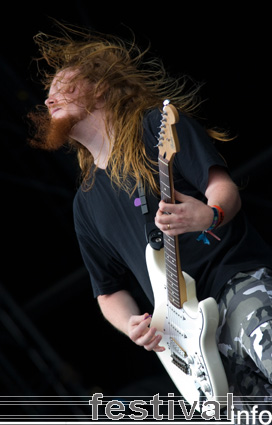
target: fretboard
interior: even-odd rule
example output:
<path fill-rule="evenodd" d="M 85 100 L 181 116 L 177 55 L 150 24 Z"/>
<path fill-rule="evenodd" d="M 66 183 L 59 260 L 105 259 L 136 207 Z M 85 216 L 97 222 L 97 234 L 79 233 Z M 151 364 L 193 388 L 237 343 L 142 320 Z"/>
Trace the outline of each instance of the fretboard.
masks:
<path fill-rule="evenodd" d="M 164 241 L 165 263 L 166 269 L 167 289 L 169 302 L 178 308 L 182 308 L 183 303 L 187 300 L 186 285 L 180 266 L 179 253 L 178 236 L 169 236 L 164 233 Z M 161 199 L 167 203 L 174 203 L 174 196 L 172 172 L 172 164 L 167 160 L 159 156 L 159 169 L 160 181 Z"/>

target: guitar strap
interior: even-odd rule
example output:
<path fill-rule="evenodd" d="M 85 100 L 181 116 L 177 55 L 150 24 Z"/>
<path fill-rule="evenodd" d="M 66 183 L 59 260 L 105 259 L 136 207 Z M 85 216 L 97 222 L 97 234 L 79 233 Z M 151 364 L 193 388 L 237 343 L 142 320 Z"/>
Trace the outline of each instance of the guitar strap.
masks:
<path fill-rule="evenodd" d="M 145 219 L 145 226 L 144 226 L 146 241 L 150 244 L 152 248 L 156 250 L 160 250 L 163 246 L 163 234 L 161 230 L 155 225 L 154 218 L 154 211 L 157 211 L 158 207 L 158 200 L 151 194 L 147 198 L 144 187 L 141 180 L 140 180 L 138 184 L 138 192 L 140 200 L 141 210 L 143 215 Z"/>

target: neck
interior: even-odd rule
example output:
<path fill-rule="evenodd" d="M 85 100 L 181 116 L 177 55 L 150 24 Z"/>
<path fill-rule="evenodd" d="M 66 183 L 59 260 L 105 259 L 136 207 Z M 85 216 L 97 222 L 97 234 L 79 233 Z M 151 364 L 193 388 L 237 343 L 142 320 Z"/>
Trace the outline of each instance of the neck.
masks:
<path fill-rule="evenodd" d="M 88 149 L 94 158 L 94 162 L 98 167 L 102 169 L 106 169 L 110 155 L 111 154 L 113 141 L 109 138 L 106 130 L 105 121 L 105 115 L 103 109 L 97 109 L 90 114 L 89 114 L 83 119 L 73 127 L 72 131 L 69 135 L 76 140 Z"/>

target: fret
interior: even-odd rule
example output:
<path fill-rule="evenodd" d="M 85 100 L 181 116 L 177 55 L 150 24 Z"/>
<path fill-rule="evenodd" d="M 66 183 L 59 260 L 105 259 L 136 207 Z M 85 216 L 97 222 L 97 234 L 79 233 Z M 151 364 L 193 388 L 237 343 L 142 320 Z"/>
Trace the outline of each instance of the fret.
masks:
<path fill-rule="evenodd" d="M 178 300 L 179 298 L 179 292 L 175 286 L 170 286 L 169 284 L 168 288 L 168 292 L 177 297 Z"/>
<path fill-rule="evenodd" d="M 166 262 L 167 267 L 168 265 L 169 271 L 171 271 L 174 275 L 174 272 L 176 276 L 178 275 L 177 270 L 176 263 L 174 263 L 170 262 L 172 263 L 167 262 L 169 263 Z"/>
<path fill-rule="evenodd" d="M 168 164 L 168 160 L 164 160 L 162 156 L 158 156 L 160 157 L 158 158 L 161 165 L 162 167 L 162 163 L 163 164 L 167 166 Z"/>
<path fill-rule="evenodd" d="M 180 290 L 179 289 L 178 282 L 179 284 L 178 280 L 178 276 L 176 274 L 173 276 L 171 271 L 167 270 L 167 269 L 166 267 L 166 272 L 168 279 L 169 277 L 169 282 L 171 285 L 176 287 L 176 291 Z"/>
<path fill-rule="evenodd" d="M 168 287 L 168 291 L 170 291 L 170 293 L 175 294 L 179 300 L 179 291 L 177 287 L 169 285 Z"/>
<path fill-rule="evenodd" d="M 168 265 L 168 269 L 165 269 L 169 272 L 167 273 L 170 273 L 170 277 L 174 277 L 173 276 L 177 278 L 178 274 L 177 275 L 177 270 L 176 268 L 172 268 L 171 265 L 172 264 Z"/>
<path fill-rule="evenodd" d="M 174 266 L 174 268 L 171 267 L 171 263 L 170 265 L 166 263 L 166 270 L 170 276 L 176 278 L 176 280 L 178 279 L 178 275 L 177 270 Z"/>
<path fill-rule="evenodd" d="M 170 285 L 172 289 L 177 290 L 178 290 L 178 282 L 177 280 L 173 280 L 171 281 L 170 279 L 169 284 Z"/>
<path fill-rule="evenodd" d="M 179 299 L 177 299 L 171 295 L 171 292 L 170 294 L 168 290 L 168 298 L 171 304 L 175 306 L 176 308 L 180 308 L 180 304 Z"/>
<path fill-rule="evenodd" d="M 166 267 L 167 278 L 168 276 L 169 278 L 171 283 L 175 284 L 177 286 L 177 290 L 179 289 L 178 286 L 178 277 L 177 273 L 174 272 L 174 273 Z"/>
<path fill-rule="evenodd" d="M 165 263 L 168 267 L 170 271 L 171 269 L 174 274 L 175 271 L 176 275 L 178 274 L 177 271 L 177 263 L 175 259 L 173 260 L 169 260 L 169 259 L 165 257 Z"/>
<path fill-rule="evenodd" d="M 161 176 L 163 176 L 167 179 L 168 179 L 168 175 L 161 170 Z"/>
<path fill-rule="evenodd" d="M 169 245 L 174 247 L 175 245 L 174 237 L 167 235 L 165 235 L 165 238 L 167 242 Z"/>
<path fill-rule="evenodd" d="M 178 300 L 173 296 L 170 295 L 172 294 L 168 294 L 168 297 L 171 303 L 172 304 L 177 307 L 178 307 L 179 303 L 178 305 Z"/>
<path fill-rule="evenodd" d="M 165 258 L 166 260 L 172 267 L 176 265 L 177 264 L 176 259 L 176 258 L 172 256 L 166 255 Z"/>
<path fill-rule="evenodd" d="M 176 257 L 175 252 L 171 252 L 171 254 L 167 253 L 169 252 L 165 252 L 165 258 L 171 265 L 172 263 L 172 267 L 175 264 L 177 264 L 177 260 Z M 167 251 L 167 247 L 166 250 Z"/>
<path fill-rule="evenodd" d="M 170 193 L 170 189 L 169 185 L 166 184 L 162 182 L 161 185 L 162 190 L 165 195 L 166 196 L 170 199 L 171 199 L 170 195 L 167 194 Z"/>
<path fill-rule="evenodd" d="M 163 168 L 160 168 L 161 173 L 162 177 L 163 175 L 167 180 L 169 176 L 168 177 L 168 173 L 163 171 Z M 165 166 L 165 163 L 164 164 Z"/>
<path fill-rule="evenodd" d="M 164 196 L 164 198 L 162 195 L 162 199 L 166 202 L 169 201 L 170 203 L 171 199 L 170 195 L 166 194 L 168 193 L 163 192 Z"/>
<path fill-rule="evenodd" d="M 175 257 L 176 254 L 175 249 L 175 245 L 166 245 L 168 244 L 167 240 L 164 240 L 165 246 L 165 251 L 169 253 L 168 255 L 172 255 L 171 254 Z"/>
<path fill-rule="evenodd" d="M 165 241 L 167 244 L 167 248 L 168 246 L 171 251 L 171 249 L 175 250 L 175 242 L 174 237 L 171 237 L 167 235 L 165 235 Z"/>
<path fill-rule="evenodd" d="M 171 270 L 172 267 L 173 270 L 177 270 L 176 265 L 176 261 L 175 259 L 171 260 L 168 259 L 170 258 L 166 258 L 166 264 L 168 264 Z"/>

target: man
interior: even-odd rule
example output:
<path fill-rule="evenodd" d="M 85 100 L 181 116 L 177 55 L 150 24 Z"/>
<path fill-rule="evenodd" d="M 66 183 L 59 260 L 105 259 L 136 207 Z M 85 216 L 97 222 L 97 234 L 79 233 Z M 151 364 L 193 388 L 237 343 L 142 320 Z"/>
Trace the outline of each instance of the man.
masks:
<path fill-rule="evenodd" d="M 145 261 L 146 242 L 143 216 L 137 204 L 137 186 L 141 178 L 148 196 L 156 198 L 158 191 L 157 139 L 161 116 L 160 109 L 165 98 L 169 98 L 179 111 L 179 122 L 176 126 L 181 148 L 174 161 L 173 168 L 177 204 L 167 204 L 158 200 L 156 208 L 151 207 L 156 226 L 165 234 L 178 235 L 181 251 L 181 267 L 196 280 L 198 299 L 213 296 L 218 302 L 220 313 L 220 325 L 218 331 L 218 345 L 223 357 L 231 391 L 236 395 L 272 395 L 271 328 L 272 311 L 270 295 L 272 287 L 272 257 L 269 249 L 248 222 L 241 208 L 239 190 L 230 178 L 225 162 L 217 152 L 212 140 L 227 140 L 226 136 L 215 131 L 203 129 L 192 117 L 197 105 L 197 89 L 185 92 L 185 83 L 169 78 L 158 60 L 144 61 L 144 56 L 135 45 L 129 45 L 116 38 L 77 32 L 75 37 L 50 38 L 38 33 L 35 39 L 46 62 L 54 70 L 46 78 L 45 85 L 49 90 L 45 103 L 49 113 L 33 115 L 32 120 L 38 122 L 38 131 L 31 143 L 47 149 L 57 149 L 68 141 L 77 151 L 82 173 L 82 182 L 74 201 L 75 228 L 84 261 L 89 272 L 94 294 L 105 317 L 134 342 L 147 350 L 164 351 L 154 327 L 150 327 L 152 311 L 143 312 L 131 289 L 131 283 L 137 281 L 152 306 L 153 296 Z"/>

